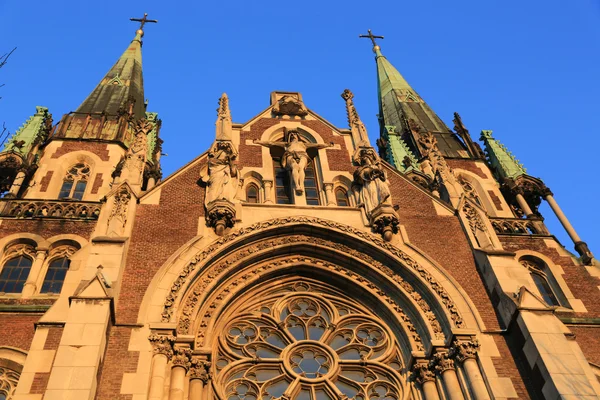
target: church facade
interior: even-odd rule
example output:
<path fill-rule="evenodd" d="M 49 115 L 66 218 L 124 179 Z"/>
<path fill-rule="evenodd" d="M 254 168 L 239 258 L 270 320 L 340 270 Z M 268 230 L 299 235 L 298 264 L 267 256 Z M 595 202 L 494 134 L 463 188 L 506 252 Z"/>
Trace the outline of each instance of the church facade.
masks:
<path fill-rule="evenodd" d="M 381 52 L 370 32 L 378 75 L 379 139 L 372 144 L 348 89 L 341 94 L 340 105 L 346 108 L 349 127 L 336 127 L 312 111 L 299 92 L 273 92 L 265 109 L 245 123 L 234 123 L 235 99 L 220 97 L 214 141 L 209 149 L 168 177 L 161 176 L 161 119 L 144 105 L 141 47 L 143 32 L 140 28 L 126 50 L 79 108 L 55 122 L 48 109 L 40 107 L 6 143 L 0 154 L 0 353 L 0 400 L 96 399 L 101 400 L 219 400 L 586 399 L 600 399 L 600 265 L 569 222 L 543 180 L 531 176 L 490 131 L 481 131 L 482 150 L 456 113 L 453 129 L 448 128 Z M 565 249 L 547 229 L 537 207 L 546 200 L 574 242 Z"/>

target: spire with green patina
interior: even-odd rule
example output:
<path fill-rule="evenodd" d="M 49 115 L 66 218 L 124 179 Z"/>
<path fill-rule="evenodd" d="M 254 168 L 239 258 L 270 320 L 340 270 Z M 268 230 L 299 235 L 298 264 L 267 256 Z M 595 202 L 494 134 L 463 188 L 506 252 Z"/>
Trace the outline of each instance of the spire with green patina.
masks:
<path fill-rule="evenodd" d="M 141 26 L 137 31 L 134 38 L 121 56 L 96 87 L 77 109 L 75 113 L 90 114 L 103 114 L 111 116 L 116 115 L 122 110 L 131 113 L 138 119 L 145 117 L 145 105 L 142 69 L 142 55 L 141 50 L 144 24 L 158 21 L 147 19 L 147 13 L 142 19 L 131 18 L 132 21 L 140 22 Z"/>
<path fill-rule="evenodd" d="M 28 160 L 30 154 L 37 144 L 43 142 L 46 138 L 52 125 L 52 118 L 46 107 L 36 106 L 36 113 L 32 116 L 9 138 L 0 152 L 0 156 L 10 154 L 18 156 L 24 161 Z"/>
<path fill-rule="evenodd" d="M 377 67 L 377 71 L 380 135 L 380 150 L 387 161 L 402 170 L 405 157 L 420 157 L 420 148 L 418 143 L 419 133 L 432 132 L 437 136 L 441 153 L 445 156 L 461 158 L 469 157 L 465 147 L 456 136 L 408 83 L 395 67 L 385 57 L 375 39 L 383 39 L 383 36 L 376 36 L 369 30 L 369 34 L 359 36 L 371 39 Z M 407 155 L 407 149 L 411 154 Z"/>
<path fill-rule="evenodd" d="M 482 130 L 480 140 L 484 141 L 486 155 L 489 162 L 500 179 L 515 179 L 526 174 L 526 169 L 506 147 L 496 139 L 492 137 L 492 130 Z"/>

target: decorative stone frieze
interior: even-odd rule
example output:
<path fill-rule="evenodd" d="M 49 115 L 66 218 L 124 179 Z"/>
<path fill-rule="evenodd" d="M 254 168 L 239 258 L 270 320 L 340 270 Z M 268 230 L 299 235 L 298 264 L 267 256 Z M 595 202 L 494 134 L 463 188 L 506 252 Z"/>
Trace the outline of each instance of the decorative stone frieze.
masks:
<path fill-rule="evenodd" d="M 233 232 L 219 239 L 198 254 L 180 273 L 173 283 L 170 292 L 165 301 L 162 316 L 162 322 L 170 322 L 173 311 L 173 306 L 180 291 L 188 277 L 194 271 L 214 254 L 227 244 L 239 238 L 250 234 L 258 230 L 264 230 L 268 228 L 279 227 L 291 224 L 303 223 L 330 228 L 345 232 L 372 243 L 389 252 L 400 260 L 399 261 L 417 272 L 431 289 L 440 297 L 441 302 L 448 311 L 456 327 L 463 327 L 464 323 L 456 306 L 447 292 L 427 270 L 411 258 L 408 254 L 378 237 L 347 225 L 314 217 L 296 216 L 276 219 L 260 222 Z M 209 274 L 214 277 L 224 270 L 228 265 L 221 264 L 210 267 L 215 271 Z M 368 257 L 365 253 L 354 249 L 348 249 L 347 253 L 357 257 Z M 327 242 L 335 246 L 347 247 L 337 243 Z M 391 274 L 396 276 L 389 267 L 385 267 Z M 240 253 L 239 257 L 245 257 L 248 253 Z M 269 242 L 264 242 L 266 246 L 273 246 Z M 208 285 L 207 281 L 201 285 Z M 317 238 L 311 240 L 323 240 Z"/>
<path fill-rule="evenodd" d="M 379 234 L 388 242 L 392 240 L 394 234 L 398 233 L 400 221 L 397 214 L 392 206 L 387 204 L 382 204 L 374 209 L 371 215 L 371 222 L 373 231 Z"/>
<path fill-rule="evenodd" d="M 0 217 L 31 219 L 37 218 L 60 219 L 72 219 L 95 220 L 99 217 L 101 206 L 99 202 L 59 201 L 12 199 L 0 199 Z"/>

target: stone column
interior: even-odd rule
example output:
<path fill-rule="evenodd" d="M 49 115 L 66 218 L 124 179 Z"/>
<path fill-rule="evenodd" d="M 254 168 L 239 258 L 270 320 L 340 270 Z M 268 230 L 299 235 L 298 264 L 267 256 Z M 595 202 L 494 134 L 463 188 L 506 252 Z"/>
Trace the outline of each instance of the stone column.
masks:
<path fill-rule="evenodd" d="M 445 391 L 449 400 L 464 400 L 464 398 L 456 372 L 454 362 L 449 356 L 447 351 L 435 353 L 431 362 L 431 365 L 441 377 Z"/>
<path fill-rule="evenodd" d="M 26 176 L 25 172 L 23 171 L 19 171 L 15 177 L 9 192 L 10 193 L 10 197 L 17 197 L 18 193 L 21 188 Z"/>
<path fill-rule="evenodd" d="M 533 215 L 533 212 L 523 196 L 522 192 L 517 192 L 515 197 L 520 207 L 523 211 L 525 215 L 525 216 L 529 217 Z"/>
<path fill-rule="evenodd" d="M 185 390 L 185 381 L 187 372 L 191 365 L 190 360 L 192 351 L 188 348 L 183 348 L 175 348 L 173 354 L 171 375 L 169 393 L 169 400 L 184 400 Z"/>
<path fill-rule="evenodd" d="M 191 362 L 191 366 L 189 374 L 190 383 L 189 386 L 189 393 L 188 400 L 207 400 L 202 398 L 204 389 L 210 378 L 210 374 L 209 371 L 211 363 L 205 360 L 198 358 L 193 358 Z"/>
<path fill-rule="evenodd" d="M 273 181 L 271 180 L 263 180 L 264 194 L 264 203 L 267 204 L 273 204 L 274 202 L 272 197 L 272 193 Z"/>
<path fill-rule="evenodd" d="M 151 369 L 151 377 L 148 400 L 161 400 L 163 396 L 166 371 L 166 367 L 169 360 L 173 356 L 172 344 L 175 339 L 173 336 L 151 334 L 149 339 L 153 347 L 153 354 Z"/>
<path fill-rule="evenodd" d="M 326 196 L 327 204 L 329 206 L 336 206 L 337 204 L 335 195 L 333 191 L 333 183 L 324 183 L 324 187 Z"/>
<path fill-rule="evenodd" d="M 490 396 L 477 362 L 477 352 L 480 346 L 476 338 L 469 340 L 460 340 L 456 339 L 451 350 L 451 354 L 458 362 L 462 364 L 468 381 L 475 400 L 489 400 Z"/>
<path fill-rule="evenodd" d="M 547 188 L 543 196 L 566 231 L 573 242 L 577 251 L 581 256 L 584 263 L 589 264 L 593 258 L 593 255 L 589 249 L 586 243 L 582 241 L 557 203 L 553 197 L 552 192 Z"/>
<path fill-rule="evenodd" d="M 438 400 L 440 399 L 435 380 L 435 374 L 431 371 L 429 367 L 429 363 L 425 360 L 417 361 L 413 367 L 413 371 L 415 378 L 416 382 L 420 384 L 423 394 L 424 400 Z"/>
<path fill-rule="evenodd" d="M 27 279 L 22 292 L 22 297 L 29 297 L 36 293 L 37 288 L 36 283 L 42 270 L 43 265 L 46 258 L 47 253 L 47 249 L 37 248 L 36 251 L 36 255 L 31 267 L 30 272 Z"/>

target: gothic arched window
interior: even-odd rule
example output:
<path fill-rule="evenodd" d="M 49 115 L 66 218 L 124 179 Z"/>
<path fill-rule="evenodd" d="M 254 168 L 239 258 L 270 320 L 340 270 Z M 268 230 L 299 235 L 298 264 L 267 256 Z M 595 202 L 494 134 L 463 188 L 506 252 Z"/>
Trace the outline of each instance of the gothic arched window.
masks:
<path fill-rule="evenodd" d="M 18 293 L 22 292 L 25 282 L 26 282 L 30 272 L 32 264 L 32 260 L 30 257 L 23 255 L 19 255 L 19 256 L 11 258 L 4 263 L 0 272 L 0 292 L 11 293 Z"/>
<path fill-rule="evenodd" d="M 285 398 L 297 400 L 331 400 L 339 398 L 341 393 L 351 399 L 370 400 L 392 400 L 404 398 L 403 391 L 402 363 L 399 348 L 392 332 L 386 324 L 354 301 L 346 299 L 344 295 L 333 289 L 316 283 L 299 280 L 282 284 L 278 283 L 277 287 L 261 291 L 260 299 L 246 302 L 244 306 L 236 309 L 231 320 L 224 326 L 218 340 L 215 381 L 217 390 L 222 392 L 216 397 L 229 400 L 247 400 Z"/>
<path fill-rule="evenodd" d="M 246 189 L 246 201 L 249 203 L 259 203 L 259 192 L 258 187 L 254 184 L 249 184 Z"/>
<path fill-rule="evenodd" d="M 310 159 L 306 166 L 305 171 L 305 177 L 304 184 L 306 203 L 309 205 L 320 205 L 320 200 L 319 191 L 316 174 L 314 163 L 314 159 Z"/>
<path fill-rule="evenodd" d="M 528 257 L 528 258 L 520 260 L 520 263 L 528 269 L 533 280 L 543 300 L 550 306 L 562 306 L 551 283 L 551 276 L 547 275 L 549 274 L 548 267 L 540 260 Z"/>
<path fill-rule="evenodd" d="M 0 366 L 0 400 L 10 400 L 14 393 L 18 382 L 21 375 L 15 371 L 6 367 Z"/>
<path fill-rule="evenodd" d="M 291 193 L 289 172 L 281 164 L 281 158 L 277 157 L 277 158 L 273 157 L 274 170 L 275 182 L 275 186 L 276 204 L 292 204 L 292 198 Z"/>
<path fill-rule="evenodd" d="M 90 174 L 91 170 L 89 166 L 83 163 L 78 163 L 71 167 L 68 171 L 64 179 L 59 195 L 59 199 L 70 198 L 77 200 L 82 200 Z"/>
<path fill-rule="evenodd" d="M 52 293 L 57 294 L 61 291 L 64 281 L 65 277 L 70 265 L 70 260 L 66 257 L 60 257 L 52 260 L 49 264 L 47 272 L 41 289 L 41 293 Z"/>
<path fill-rule="evenodd" d="M 344 207 L 349 206 L 348 196 L 346 190 L 340 187 L 339 187 L 335 189 L 336 202 L 337 206 L 342 206 Z"/>

